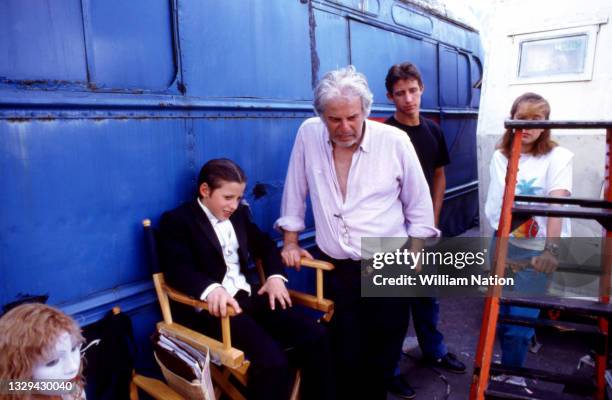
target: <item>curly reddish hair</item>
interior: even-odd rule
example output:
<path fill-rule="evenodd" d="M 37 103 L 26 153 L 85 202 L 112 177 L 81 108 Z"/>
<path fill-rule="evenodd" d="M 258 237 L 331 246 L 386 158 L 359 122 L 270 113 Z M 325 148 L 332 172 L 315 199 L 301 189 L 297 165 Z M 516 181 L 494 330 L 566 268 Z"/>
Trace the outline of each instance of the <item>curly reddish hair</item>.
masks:
<path fill-rule="evenodd" d="M 83 343 L 84 339 L 77 323 L 70 317 L 56 308 L 40 303 L 30 303 L 20 305 L 9 311 L 0 318 L 0 381 L 11 380 L 32 379 L 32 371 L 37 364 L 44 362 L 53 356 L 55 344 L 62 333 L 67 332 L 75 345 Z M 72 393 L 75 400 L 83 397 L 84 380 L 82 376 L 83 363 L 75 380 L 76 390 Z M 23 393 L 19 395 L 0 395 L 1 400 L 26 400 L 39 398 L 38 396 Z M 46 396 L 40 398 L 49 399 L 53 398 Z"/>

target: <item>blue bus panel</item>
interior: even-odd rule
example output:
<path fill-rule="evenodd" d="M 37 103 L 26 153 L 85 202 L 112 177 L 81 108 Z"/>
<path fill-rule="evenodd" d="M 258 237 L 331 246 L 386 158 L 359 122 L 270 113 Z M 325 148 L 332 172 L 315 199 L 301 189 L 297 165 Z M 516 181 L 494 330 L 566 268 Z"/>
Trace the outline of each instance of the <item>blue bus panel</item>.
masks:
<path fill-rule="evenodd" d="M 426 84 L 422 111 L 442 124 L 453 162 L 447 170 L 447 191 L 441 226 L 446 235 L 457 234 L 472 226 L 477 215 L 476 127 L 482 70 L 482 53 L 478 32 L 399 0 L 258 0 L 230 1 L 142 0 L 125 1 L 61 0 L 5 0 L 0 13 L 0 305 L 12 301 L 22 294 L 50 294 L 49 302 L 74 315 L 83 325 L 94 321 L 116 304 L 139 321 L 153 321 L 159 317 L 143 247 L 141 219 L 152 218 L 155 223 L 162 212 L 192 198 L 199 167 L 211 157 L 230 157 L 243 166 L 249 178 L 246 199 L 251 204 L 256 223 L 279 239 L 271 224 L 278 217 L 286 170 L 297 127 L 312 114 L 312 87 L 327 70 L 353 64 L 367 76 L 375 97 L 372 118 L 384 119 L 395 110 L 385 97 L 384 78 L 391 64 L 409 60 L 420 66 Z M 153 324 L 138 324 L 135 335 L 143 342 L 153 329 Z M 311 244 L 315 226 L 310 215 L 302 239 Z"/>

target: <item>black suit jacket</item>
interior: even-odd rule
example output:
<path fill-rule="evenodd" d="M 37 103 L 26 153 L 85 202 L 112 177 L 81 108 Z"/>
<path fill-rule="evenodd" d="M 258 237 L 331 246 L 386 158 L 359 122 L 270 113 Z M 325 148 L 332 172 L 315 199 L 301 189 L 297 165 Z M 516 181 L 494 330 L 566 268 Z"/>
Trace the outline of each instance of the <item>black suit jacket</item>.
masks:
<path fill-rule="evenodd" d="M 161 266 L 169 285 L 197 299 L 210 284 L 221 283 L 227 271 L 227 267 L 222 252 L 222 247 L 208 218 L 195 199 L 163 214 L 160 223 L 158 246 L 160 252 Z M 252 222 L 248 206 L 241 204 L 230 218 L 238 240 L 239 246 L 238 252 L 241 272 L 248 277 L 247 270 L 249 255 L 262 260 L 266 277 L 277 273 L 286 277 L 278 248 L 268 235 L 263 232 Z"/>

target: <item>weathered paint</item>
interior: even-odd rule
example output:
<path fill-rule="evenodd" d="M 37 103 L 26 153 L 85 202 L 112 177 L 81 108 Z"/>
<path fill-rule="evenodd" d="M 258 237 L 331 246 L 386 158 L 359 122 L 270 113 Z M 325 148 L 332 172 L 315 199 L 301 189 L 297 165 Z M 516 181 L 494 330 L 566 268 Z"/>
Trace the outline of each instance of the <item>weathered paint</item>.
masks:
<path fill-rule="evenodd" d="M 326 71 L 352 63 L 366 74 L 375 96 L 373 118 L 385 118 L 394 110 L 384 95 L 384 77 L 390 64 L 410 59 L 419 65 L 425 77 L 424 111 L 442 123 L 451 149 L 452 166 L 448 170 L 449 197 L 441 220 L 446 233 L 457 233 L 470 225 L 475 214 L 466 207 L 475 200 L 475 135 L 479 90 L 471 87 L 480 78 L 478 34 L 431 15 L 432 35 L 395 24 L 392 17 L 393 0 L 384 0 L 360 13 L 343 1 L 255 0 L 236 2 L 211 2 L 154 0 L 98 2 L 87 0 L 39 1 L 35 7 L 30 0 L 7 0 L 0 16 L 0 292 L 0 303 L 11 301 L 20 293 L 49 293 L 50 301 L 76 316 L 83 323 L 90 323 L 115 304 L 145 320 L 155 320 L 147 314 L 156 309 L 143 250 L 140 220 L 150 217 L 155 223 L 161 212 L 191 198 L 199 166 L 211 157 L 231 157 L 243 166 L 249 177 L 246 199 L 252 206 L 255 222 L 278 238 L 271 226 L 278 215 L 284 178 L 296 130 L 304 119 L 312 115 L 312 84 Z M 312 242 L 313 222 L 309 215 L 303 238 Z M 137 337 L 144 338 L 154 327 L 138 326 Z M 303 286 L 304 281 L 293 277 L 294 285 Z M 403 3 L 402 7 L 427 14 Z"/>

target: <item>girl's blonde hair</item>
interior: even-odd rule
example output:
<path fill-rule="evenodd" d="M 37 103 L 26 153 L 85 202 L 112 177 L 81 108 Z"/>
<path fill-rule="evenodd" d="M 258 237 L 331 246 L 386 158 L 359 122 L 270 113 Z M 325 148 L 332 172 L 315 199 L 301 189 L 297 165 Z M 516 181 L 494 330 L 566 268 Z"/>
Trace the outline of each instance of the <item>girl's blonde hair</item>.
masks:
<path fill-rule="evenodd" d="M 543 112 L 546 121 L 549 119 L 551 110 L 550 105 L 546 99 L 539 94 L 528 92 L 516 98 L 512 105 L 510 112 L 510 118 L 515 120 L 515 115 L 520 104 L 527 102 L 530 112 Z M 546 154 L 550 152 L 558 144 L 551 139 L 551 134 L 550 129 L 545 129 L 534 143 L 529 152 L 531 154 L 535 156 Z M 509 158 L 514 136 L 512 129 L 506 129 L 504 135 L 496 147 L 508 158 Z"/>
<path fill-rule="evenodd" d="M 79 327 L 73 319 L 56 308 L 40 303 L 21 304 L 0 317 L 0 381 L 13 380 L 31 380 L 34 367 L 41 362 L 47 362 L 52 356 L 58 338 L 65 332 L 69 334 L 74 345 L 82 344 L 84 340 Z M 76 389 L 73 393 L 75 400 L 82 397 L 84 382 L 82 375 L 83 363 L 75 380 Z M 37 397 L 27 394 L 21 395 L 0 395 L 0 399 L 32 399 Z"/>

